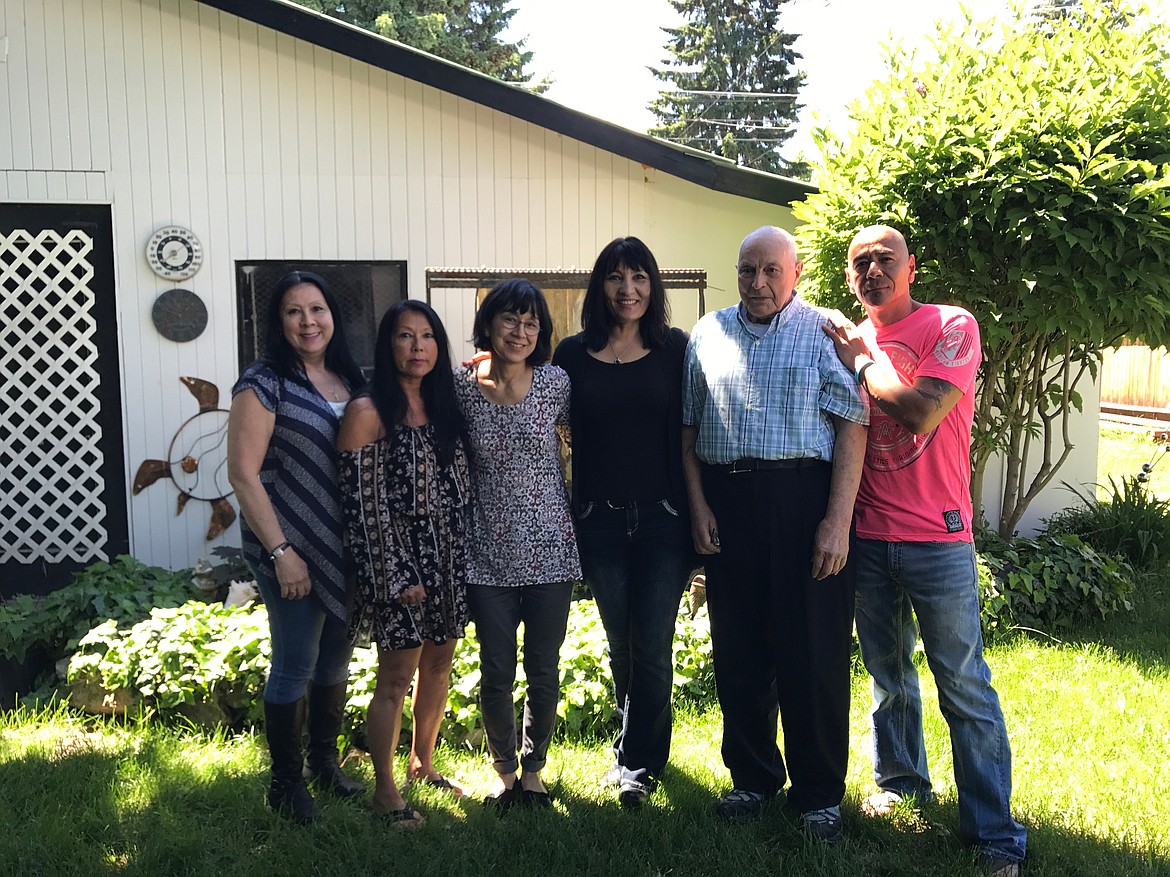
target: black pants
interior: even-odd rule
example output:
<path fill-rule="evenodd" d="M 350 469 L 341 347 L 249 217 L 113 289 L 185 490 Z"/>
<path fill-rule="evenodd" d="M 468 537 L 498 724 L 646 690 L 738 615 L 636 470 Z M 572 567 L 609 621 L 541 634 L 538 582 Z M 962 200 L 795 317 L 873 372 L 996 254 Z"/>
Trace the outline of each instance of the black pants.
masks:
<path fill-rule="evenodd" d="M 545 766 L 549 744 L 554 730 L 560 693 L 559 652 L 566 635 L 572 591 L 572 582 L 507 587 L 468 584 L 467 598 L 480 646 L 481 673 L 480 698 L 486 737 L 496 771 L 501 774 L 511 773 L 522 767 L 524 771 L 540 771 Z M 524 625 L 523 658 L 527 687 L 524 705 L 521 754 L 517 757 L 515 693 L 517 656 L 517 630 L 521 620 Z"/>
<path fill-rule="evenodd" d="M 816 582 L 810 575 L 815 530 L 825 514 L 832 468 L 827 464 L 805 468 L 726 473 L 704 466 L 703 487 L 717 521 L 722 553 L 707 558 L 707 587 L 716 681 L 724 723 L 722 754 L 736 788 L 774 795 L 791 778 L 790 802 L 802 812 L 840 804 L 844 795 L 849 743 L 850 660 L 854 589 L 851 561 L 839 575 Z M 787 768 L 776 742 L 778 713 L 782 722 Z"/>

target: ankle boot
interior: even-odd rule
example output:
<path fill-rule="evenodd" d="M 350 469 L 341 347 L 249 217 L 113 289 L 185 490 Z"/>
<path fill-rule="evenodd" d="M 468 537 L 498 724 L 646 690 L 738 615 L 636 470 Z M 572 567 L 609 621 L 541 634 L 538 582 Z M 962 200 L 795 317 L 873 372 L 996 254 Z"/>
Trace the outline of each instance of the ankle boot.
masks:
<path fill-rule="evenodd" d="M 345 774 L 339 766 L 337 743 L 347 699 L 347 683 L 343 682 L 336 685 L 312 687 L 309 702 L 309 743 L 305 769 L 306 778 L 310 779 L 318 791 L 332 794 L 338 797 L 353 797 L 365 791 L 365 786 Z"/>
<path fill-rule="evenodd" d="M 319 816 L 319 812 L 305 785 L 302 773 L 301 733 L 304 715 L 304 698 L 290 703 L 278 705 L 264 700 L 265 722 L 265 731 L 272 762 L 272 777 L 268 795 L 269 806 L 302 825 L 314 822 Z"/>

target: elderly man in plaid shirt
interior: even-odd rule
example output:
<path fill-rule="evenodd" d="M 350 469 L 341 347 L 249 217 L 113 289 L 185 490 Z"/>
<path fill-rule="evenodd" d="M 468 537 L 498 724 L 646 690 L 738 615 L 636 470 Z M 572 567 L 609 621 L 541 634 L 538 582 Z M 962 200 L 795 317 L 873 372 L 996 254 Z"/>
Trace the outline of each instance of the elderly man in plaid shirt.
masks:
<path fill-rule="evenodd" d="M 851 637 L 854 595 L 849 553 L 851 519 L 865 451 L 868 414 L 854 377 L 840 362 L 833 345 L 820 328 L 826 316 L 797 297 L 795 286 L 802 269 L 791 234 L 766 226 L 749 234 L 741 245 L 737 266 L 740 304 L 704 316 L 695 327 L 686 353 L 683 402 L 683 452 L 695 548 L 706 557 L 707 588 L 716 679 L 724 723 L 722 753 L 735 787 L 717 803 L 717 812 L 731 822 L 749 822 L 791 780 L 788 798 L 811 837 L 833 844 L 842 839 L 841 809 L 847 767 Z M 777 715 L 782 718 L 787 766 L 776 744 Z"/>

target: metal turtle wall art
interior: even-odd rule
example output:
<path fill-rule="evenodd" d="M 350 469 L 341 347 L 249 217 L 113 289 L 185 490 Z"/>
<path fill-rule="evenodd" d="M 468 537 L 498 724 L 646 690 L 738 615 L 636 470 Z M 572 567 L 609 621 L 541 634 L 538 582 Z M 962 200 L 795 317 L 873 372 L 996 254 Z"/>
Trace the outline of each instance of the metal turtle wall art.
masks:
<path fill-rule="evenodd" d="M 176 432 L 170 443 L 165 460 L 146 459 L 140 465 L 131 484 L 134 496 L 162 478 L 171 479 L 180 491 L 177 502 L 176 515 L 181 514 L 190 499 L 209 502 L 212 509 L 206 540 L 210 541 L 221 535 L 236 519 L 236 511 L 227 498 L 234 492 L 227 480 L 227 428 L 229 411 L 219 408 L 219 390 L 215 384 L 195 377 L 183 376 L 179 379 L 199 403 L 199 412 L 186 420 Z"/>

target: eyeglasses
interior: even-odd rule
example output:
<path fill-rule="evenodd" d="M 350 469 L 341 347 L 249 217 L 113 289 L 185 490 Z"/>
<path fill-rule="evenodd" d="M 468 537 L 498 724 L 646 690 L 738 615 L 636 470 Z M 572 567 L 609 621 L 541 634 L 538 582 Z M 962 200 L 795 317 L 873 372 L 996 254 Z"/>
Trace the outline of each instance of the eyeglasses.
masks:
<path fill-rule="evenodd" d="M 514 331 L 518 328 L 522 329 L 523 334 L 529 336 L 533 336 L 538 334 L 540 330 L 540 323 L 536 320 L 522 320 L 517 316 L 510 313 L 506 313 L 499 316 L 500 325 L 508 332 Z"/>

